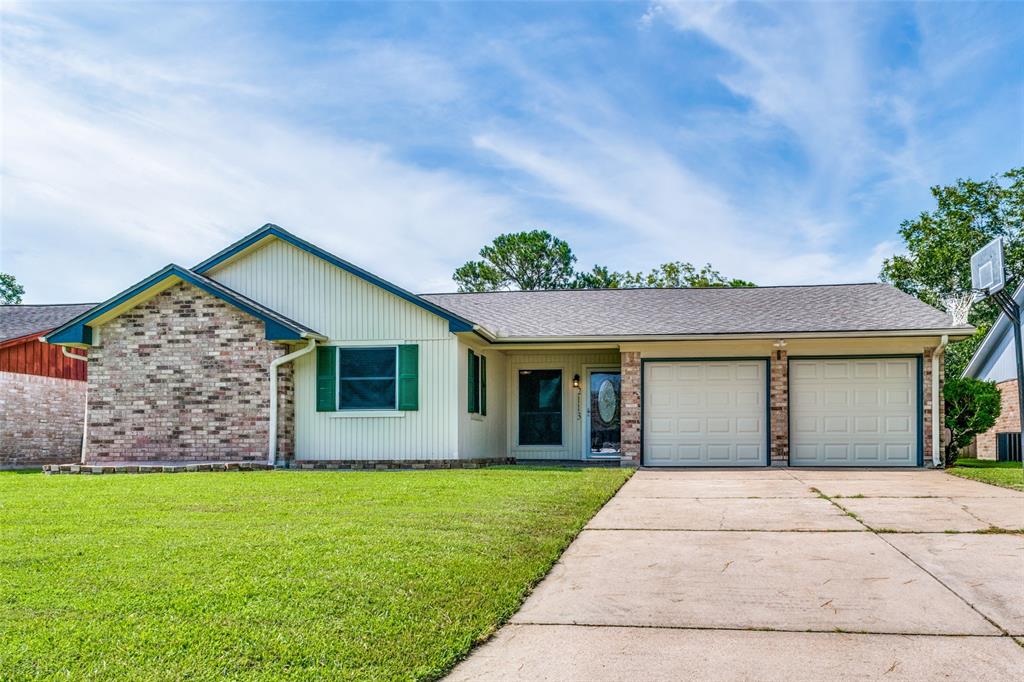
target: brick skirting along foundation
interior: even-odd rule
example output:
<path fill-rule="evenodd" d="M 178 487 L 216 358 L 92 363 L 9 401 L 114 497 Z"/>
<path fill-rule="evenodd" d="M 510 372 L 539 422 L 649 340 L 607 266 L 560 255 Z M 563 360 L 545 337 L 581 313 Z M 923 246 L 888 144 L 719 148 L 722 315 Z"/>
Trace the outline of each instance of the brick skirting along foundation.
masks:
<path fill-rule="evenodd" d="M 205 463 L 154 464 L 97 464 L 89 465 L 67 464 L 45 464 L 42 470 L 47 474 L 131 474 L 205 472 L 266 471 L 276 468 L 265 463 L 249 462 Z M 515 464 L 515 458 L 490 458 L 486 459 L 442 460 L 353 460 L 290 462 L 286 469 L 307 471 L 312 470 L 360 470 L 364 471 L 395 470 L 475 469 L 490 466 Z"/>

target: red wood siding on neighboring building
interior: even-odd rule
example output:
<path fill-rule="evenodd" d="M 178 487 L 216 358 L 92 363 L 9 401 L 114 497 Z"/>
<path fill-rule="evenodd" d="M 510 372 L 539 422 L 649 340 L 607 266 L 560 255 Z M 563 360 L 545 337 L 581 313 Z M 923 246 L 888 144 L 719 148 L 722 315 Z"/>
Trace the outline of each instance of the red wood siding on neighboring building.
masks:
<path fill-rule="evenodd" d="M 70 359 L 63 355 L 59 346 L 43 343 L 38 340 L 41 333 L 6 341 L 0 345 L 0 371 L 85 381 L 87 377 L 87 362 Z"/>

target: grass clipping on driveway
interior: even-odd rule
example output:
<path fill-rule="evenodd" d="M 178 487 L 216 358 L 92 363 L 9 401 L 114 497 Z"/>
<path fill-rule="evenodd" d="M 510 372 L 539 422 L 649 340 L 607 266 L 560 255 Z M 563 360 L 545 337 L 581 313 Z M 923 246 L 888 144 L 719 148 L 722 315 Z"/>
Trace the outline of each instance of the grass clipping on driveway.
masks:
<path fill-rule="evenodd" d="M 1010 462 L 961 458 L 957 460 L 954 466 L 946 470 L 950 474 L 990 484 L 1018 490 L 1024 490 L 1024 470 L 1020 462 Z"/>
<path fill-rule="evenodd" d="M 532 585 L 542 578 L 573 537 L 629 476 L 620 469 L 539 469 L 509 468 L 462 471 L 353 473 L 291 472 L 85 476 L 0 473 L 0 679 L 431 679 L 440 676 L 474 644 L 513 614 Z"/>

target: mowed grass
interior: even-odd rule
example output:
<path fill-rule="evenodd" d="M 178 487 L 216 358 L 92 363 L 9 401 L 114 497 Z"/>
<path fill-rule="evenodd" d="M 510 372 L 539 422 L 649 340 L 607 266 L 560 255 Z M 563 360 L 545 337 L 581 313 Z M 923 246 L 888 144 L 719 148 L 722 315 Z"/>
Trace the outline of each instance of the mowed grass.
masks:
<path fill-rule="evenodd" d="M 273 472 L 76 476 L 0 473 L 0 679 L 127 680 L 436 679 L 515 611 L 529 590 L 546 572 L 579 530 L 629 476 L 620 469 L 508 468 L 463 471 L 369 472 Z"/>
<path fill-rule="evenodd" d="M 1024 470 L 1020 462 L 1003 462 L 965 458 L 961 458 L 956 461 L 954 466 L 946 470 L 950 474 L 999 486 L 1011 488 L 1018 490 L 1024 490 Z"/>

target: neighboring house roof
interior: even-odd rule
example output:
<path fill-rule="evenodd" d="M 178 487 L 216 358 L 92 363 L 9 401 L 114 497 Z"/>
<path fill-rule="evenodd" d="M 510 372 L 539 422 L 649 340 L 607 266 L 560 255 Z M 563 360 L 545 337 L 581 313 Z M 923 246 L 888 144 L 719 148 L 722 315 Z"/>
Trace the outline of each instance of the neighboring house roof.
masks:
<path fill-rule="evenodd" d="M 94 321 L 101 322 L 148 299 L 147 292 L 157 287 L 165 288 L 179 281 L 187 282 L 263 321 L 265 326 L 265 337 L 269 340 L 296 340 L 304 338 L 326 338 L 317 332 L 209 278 L 177 265 L 171 264 L 105 302 L 89 309 L 47 335 L 46 342 L 61 344 L 91 345 L 92 337 L 90 323 Z"/>
<path fill-rule="evenodd" d="M 526 291 L 421 295 L 426 299 L 476 322 L 499 338 L 539 339 L 557 337 L 619 337 L 852 332 L 906 332 L 919 331 L 970 334 L 974 329 L 968 326 L 957 327 L 948 315 L 887 284 L 865 284 L 730 288 L 627 289 Z"/>
<path fill-rule="evenodd" d="M 963 376 L 995 381 L 1004 381 L 1016 378 L 1016 363 L 1015 354 L 1012 350 L 1013 342 L 1013 327 L 1005 314 L 1001 313 L 975 352 L 964 371 Z M 1023 281 L 1012 294 L 1018 305 L 1024 306 L 1024 283 Z"/>
<path fill-rule="evenodd" d="M 85 303 L 83 304 L 60 304 L 38 305 L 19 304 L 15 305 L 0 305 L 0 343 L 32 335 L 40 335 L 62 325 L 70 320 L 94 307 L 96 303 Z"/>
<path fill-rule="evenodd" d="M 288 243 L 391 293 L 448 321 L 450 332 L 464 332 L 473 330 L 473 323 L 452 311 L 439 306 L 384 279 L 346 261 L 305 240 L 298 237 L 276 225 L 268 223 L 259 229 L 192 268 L 195 273 L 202 274 L 227 261 L 232 260 L 251 248 L 259 246 L 267 238 L 278 238 Z"/>

